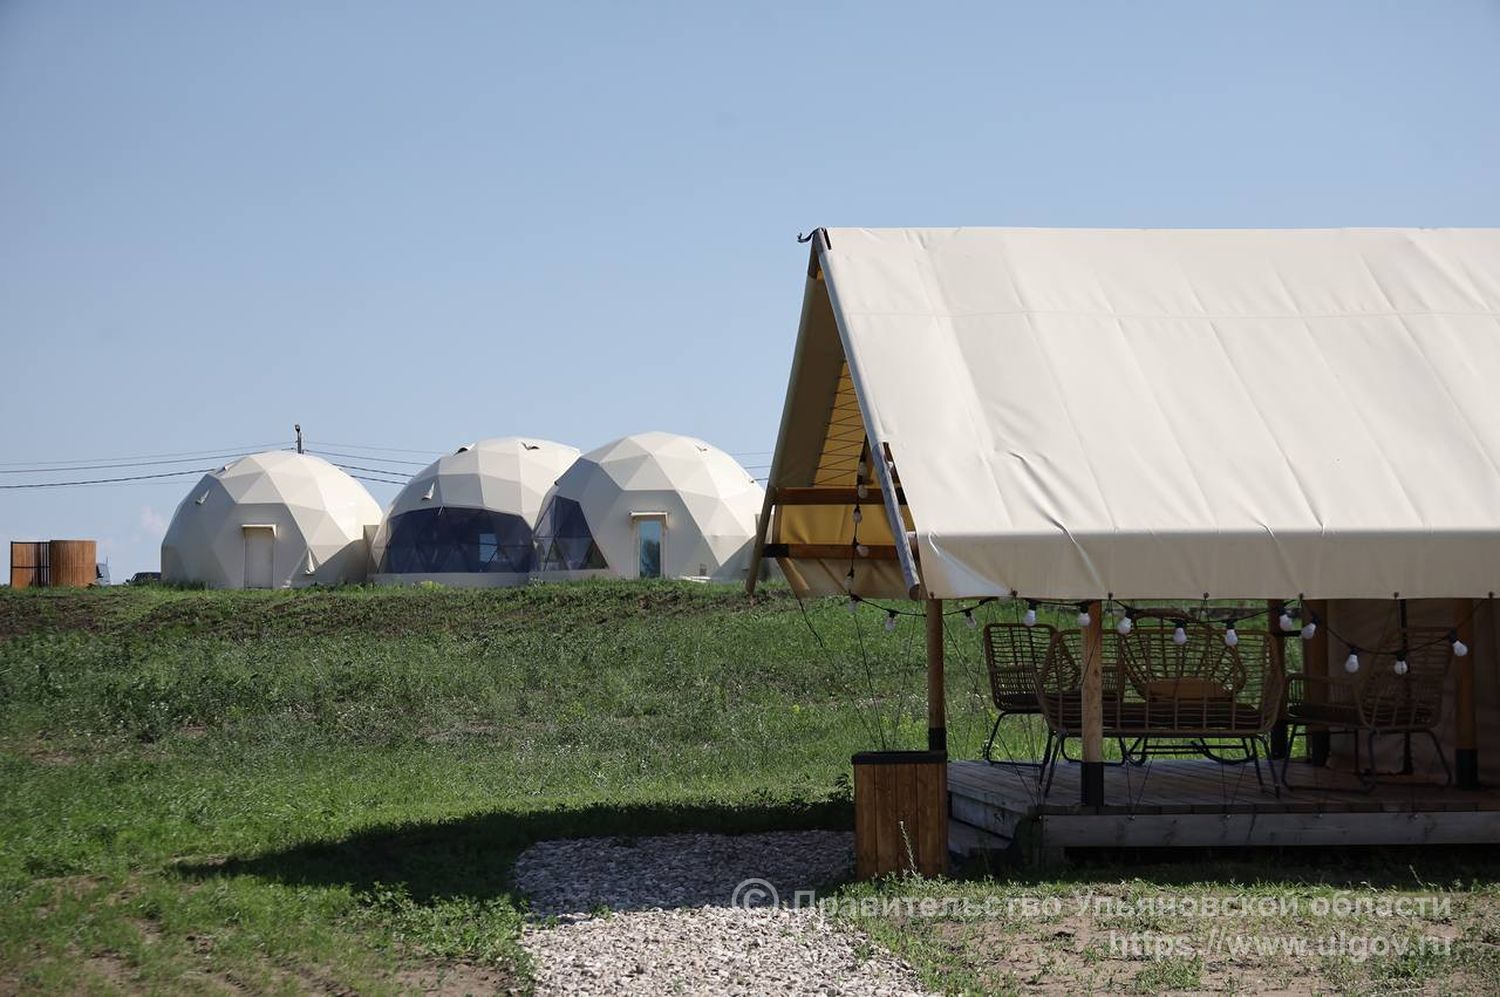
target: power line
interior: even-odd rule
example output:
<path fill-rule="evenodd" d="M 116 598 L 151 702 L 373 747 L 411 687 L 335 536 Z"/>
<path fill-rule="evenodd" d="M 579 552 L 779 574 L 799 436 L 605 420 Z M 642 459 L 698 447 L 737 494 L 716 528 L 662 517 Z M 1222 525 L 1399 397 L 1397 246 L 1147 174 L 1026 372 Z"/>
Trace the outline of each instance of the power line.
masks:
<path fill-rule="evenodd" d="M 431 455 L 445 452 L 443 448 L 431 449 L 422 449 L 400 448 L 371 445 L 344 443 L 329 441 L 322 441 L 324 445 L 356 450 L 369 450 L 387 452 L 406 453 L 420 455 Z"/>
<path fill-rule="evenodd" d="M 211 473 L 216 468 L 207 468 L 122 477 L 65 481 L 59 482 L 40 482 L 0 485 L 0 489 L 10 490 L 17 489 L 34 489 L 94 485 L 149 480 Z"/>
<path fill-rule="evenodd" d="M 249 455 L 257 451 L 249 451 L 238 453 L 214 453 L 197 456 L 157 460 L 147 460 L 119 463 L 83 464 L 60 467 L 47 467 L 41 466 L 22 468 L 0 468 L 0 474 L 21 474 L 26 473 L 57 474 L 88 470 L 117 470 L 141 467 L 177 464 L 200 461 L 206 457 L 217 457 L 223 459 L 235 459 Z"/>
<path fill-rule="evenodd" d="M 398 472 L 388 468 L 376 468 L 359 465 L 351 465 L 335 462 L 333 462 L 335 466 L 348 471 L 352 471 L 356 470 L 380 474 L 392 475 Z M 406 484 L 406 481 L 393 482 L 394 483 Z"/>
<path fill-rule="evenodd" d="M 125 456 L 111 456 L 57 460 L 28 460 L 0 462 L 0 467 L 8 468 L 24 465 L 33 465 L 61 470 L 84 469 L 65 466 L 112 462 L 124 464 L 131 462 L 144 462 L 158 459 L 179 457 L 205 459 L 229 452 L 241 452 L 250 453 L 286 447 L 285 440 L 276 442 L 247 445 L 235 445 L 206 449 Z"/>
<path fill-rule="evenodd" d="M 354 454 L 331 451 L 308 449 L 307 452 L 315 455 L 374 461 L 382 463 L 399 464 L 420 467 L 425 467 L 432 461 L 419 461 L 396 458 L 388 458 L 365 454 Z"/>

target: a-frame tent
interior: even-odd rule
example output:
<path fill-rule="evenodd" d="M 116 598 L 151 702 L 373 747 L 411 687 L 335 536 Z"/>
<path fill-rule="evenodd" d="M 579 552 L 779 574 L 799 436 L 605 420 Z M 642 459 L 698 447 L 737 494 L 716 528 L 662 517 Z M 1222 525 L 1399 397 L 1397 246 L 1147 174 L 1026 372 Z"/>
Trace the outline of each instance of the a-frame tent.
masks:
<path fill-rule="evenodd" d="M 813 235 L 800 328 L 756 552 L 774 557 L 799 593 L 926 598 L 931 616 L 939 600 L 1017 595 L 1045 599 L 1329 599 L 1327 613 L 1368 600 L 1442 600 L 1442 612 L 1476 630 L 1475 650 L 1457 671 L 1453 729 L 1462 775 L 1477 778 L 1475 718 L 1479 701 L 1500 720 L 1495 680 L 1497 620 L 1486 602 L 1500 587 L 1500 230 L 1211 230 L 819 229 Z M 933 747 L 942 746 L 940 704 L 933 704 Z M 1085 739 L 1085 758 L 1097 766 L 1099 750 Z"/>

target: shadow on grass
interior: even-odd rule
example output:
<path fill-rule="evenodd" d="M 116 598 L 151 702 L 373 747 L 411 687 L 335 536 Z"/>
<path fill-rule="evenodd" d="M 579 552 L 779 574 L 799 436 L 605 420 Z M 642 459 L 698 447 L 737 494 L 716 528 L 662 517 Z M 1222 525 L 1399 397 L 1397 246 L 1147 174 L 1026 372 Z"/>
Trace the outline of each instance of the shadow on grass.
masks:
<path fill-rule="evenodd" d="M 175 873 L 190 880 L 251 875 L 275 883 L 302 886 L 347 886 L 359 892 L 399 886 L 417 903 L 459 898 L 485 899 L 513 894 L 512 866 L 520 852 L 536 841 L 594 836 L 640 836 L 688 832 L 733 834 L 775 830 L 852 829 L 853 814 L 851 801 L 838 799 L 812 803 L 773 802 L 740 804 L 597 805 L 532 812 L 499 811 L 446 821 L 374 827 L 342 839 L 308 843 L 281 850 L 219 862 L 179 863 Z"/>

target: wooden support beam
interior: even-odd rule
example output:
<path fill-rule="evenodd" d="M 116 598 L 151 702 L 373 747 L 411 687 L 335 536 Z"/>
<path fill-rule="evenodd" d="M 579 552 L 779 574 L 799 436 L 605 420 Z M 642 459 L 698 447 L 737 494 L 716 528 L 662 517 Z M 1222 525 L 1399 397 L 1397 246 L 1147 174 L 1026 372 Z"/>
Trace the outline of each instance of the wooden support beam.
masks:
<path fill-rule="evenodd" d="M 1276 636 L 1282 633 L 1279 620 L 1286 606 L 1282 600 L 1270 600 L 1267 604 L 1268 621 L 1267 630 L 1272 636 L 1269 645 L 1272 667 L 1275 674 L 1285 676 L 1285 650 L 1284 637 Z M 1288 734 L 1286 719 L 1286 688 L 1284 683 L 1275 721 L 1270 732 L 1270 759 L 1279 760 L 1286 758 L 1289 751 Z"/>
<path fill-rule="evenodd" d="M 947 752 L 944 665 L 944 628 L 942 600 L 928 598 L 926 603 L 927 696 L 928 700 L 928 749 L 932 751 Z"/>
<path fill-rule="evenodd" d="M 868 560 L 891 561 L 899 560 L 899 554 L 895 545 L 866 545 L 868 553 L 860 556 L 850 544 L 803 544 L 769 543 L 764 545 L 764 556 L 776 558 L 841 560 Z"/>
<path fill-rule="evenodd" d="M 1082 663 L 1082 737 L 1081 802 L 1086 806 L 1101 806 L 1104 801 L 1103 776 L 1103 622 L 1102 603 L 1095 601 L 1086 604 L 1090 622 L 1083 632 Z"/>
<path fill-rule="evenodd" d="M 1454 765 L 1456 785 L 1460 788 L 1479 789 L 1478 762 L 1477 715 L 1475 691 L 1474 602 L 1470 599 L 1454 600 L 1453 609 L 1454 628 L 1458 637 L 1469 649 L 1466 655 L 1455 660 L 1455 750 Z"/>
<path fill-rule="evenodd" d="M 1315 678 L 1327 678 L 1329 665 L 1329 649 L 1327 619 L 1328 605 L 1324 600 L 1304 602 L 1304 611 L 1309 615 L 1303 620 L 1304 624 L 1315 617 L 1318 621 L 1318 627 L 1312 639 L 1303 642 L 1303 672 Z M 1327 726 L 1309 725 L 1306 731 L 1307 758 L 1310 764 L 1320 767 L 1326 766 L 1330 751 L 1330 734 Z M 1309 700 L 1322 701 L 1326 696 L 1327 688 L 1325 684 L 1312 681 L 1305 686 Z"/>
<path fill-rule="evenodd" d="M 864 503 L 881 505 L 884 501 L 884 495 L 880 488 L 867 486 L 865 497 L 859 496 L 857 487 L 784 487 L 776 489 L 772 498 L 773 504 L 779 506 L 814 506 L 829 505 L 846 506 Z M 898 504 L 905 505 L 906 501 L 903 490 L 898 488 L 896 492 Z"/>

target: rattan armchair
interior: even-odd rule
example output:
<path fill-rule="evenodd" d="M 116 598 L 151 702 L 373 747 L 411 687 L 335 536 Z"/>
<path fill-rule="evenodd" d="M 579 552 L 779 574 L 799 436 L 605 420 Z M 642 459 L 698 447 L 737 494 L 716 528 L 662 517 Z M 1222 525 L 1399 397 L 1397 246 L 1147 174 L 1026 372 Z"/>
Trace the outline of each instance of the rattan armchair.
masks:
<path fill-rule="evenodd" d="M 1412 648 L 1406 653 L 1407 671 L 1399 675 L 1387 660 L 1372 661 L 1357 674 L 1325 675 L 1302 673 L 1289 676 L 1287 718 L 1289 738 L 1298 728 L 1319 727 L 1330 732 L 1353 734 L 1355 772 L 1366 792 L 1379 783 L 1374 766 L 1374 747 L 1377 736 L 1396 734 L 1423 734 L 1431 741 L 1449 786 L 1453 774 L 1435 730 L 1441 718 L 1448 675 L 1454 658 L 1444 630 L 1410 629 L 1405 634 Z M 1283 784 L 1296 789 L 1288 780 L 1289 752 L 1280 772 Z M 1361 739 L 1364 738 L 1368 765 L 1361 764 Z"/>
<path fill-rule="evenodd" d="M 993 703 L 997 711 L 997 716 L 982 751 L 983 760 L 992 761 L 993 748 L 1002 719 L 1012 715 L 1039 715 L 1041 711 L 1037 690 L 1036 677 L 1056 635 L 1054 627 L 1038 624 L 1029 627 L 1018 623 L 990 623 L 985 626 L 983 633 L 984 652 Z"/>

